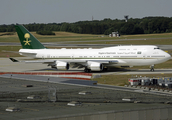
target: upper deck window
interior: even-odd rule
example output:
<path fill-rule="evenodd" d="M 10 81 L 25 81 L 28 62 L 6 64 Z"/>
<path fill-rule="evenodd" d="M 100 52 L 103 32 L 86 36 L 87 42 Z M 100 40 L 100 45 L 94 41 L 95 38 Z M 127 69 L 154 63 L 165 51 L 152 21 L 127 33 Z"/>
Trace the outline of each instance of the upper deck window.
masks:
<path fill-rule="evenodd" d="M 127 50 L 125 49 L 118 49 L 121 50 Z"/>

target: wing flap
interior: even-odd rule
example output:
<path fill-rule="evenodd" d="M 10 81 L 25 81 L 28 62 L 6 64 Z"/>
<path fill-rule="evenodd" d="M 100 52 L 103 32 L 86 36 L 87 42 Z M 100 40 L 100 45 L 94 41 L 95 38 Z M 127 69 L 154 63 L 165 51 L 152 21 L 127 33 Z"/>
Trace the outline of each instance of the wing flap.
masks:
<path fill-rule="evenodd" d="M 25 52 L 19 52 L 20 55 L 27 56 L 33 55 L 37 55 L 37 53 L 33 53 Z"/>
<path fill-rule="evenodd" d="M 112 64 L 118 64 L 120 62 L 117 60 L 90 60 L 88 61 L 93 62 L 104 63 L 109 64 L 107 63 Z"/>
<path fill-rule="evenodd" d="M 125 61 L 117 60 L 73 60 L 75 59 L 67 60 L 63 60 L 49 59 L 34 60 L 24 61 L 19 61 L 13 58 L 8 58 L 12 61 L 14 62 L 18 62 L 33 63 L 37 63 L 48 64 L 48 66 L 50 66 L 54 65 L 56 61 L 67 62 L 71 65 L 73 65 L 73 68 L 78 68 L 76 67 L 81 68 L 82 68 L 88 65 L 86 64 L 89 62 L 95 62 L 105 64 L 117 64 Z"/>

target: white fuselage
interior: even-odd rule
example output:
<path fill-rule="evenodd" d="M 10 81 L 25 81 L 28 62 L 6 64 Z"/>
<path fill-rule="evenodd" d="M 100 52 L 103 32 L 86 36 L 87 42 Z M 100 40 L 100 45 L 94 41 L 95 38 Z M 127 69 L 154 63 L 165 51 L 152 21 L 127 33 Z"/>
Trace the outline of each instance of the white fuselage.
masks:
<path fill-rule="evenodd" d="M 136 66 L 149 65 L 158 64 L 166 61 L 170 59 L 171 57 L 169 54 L 161 50 L 156 46 L 148 45 L 138 45 L 132 46 L 133 45 L 129 46 L 120 46 L 110 47 L 98 49 L 52 49 L 20 49 L 19 53 L 22 55 L 27 56 L 29 56 L 35 58 L 52 59 L 64 61 L 70 61 L 75 60 L 75 61 L 79 60 L 81 61 L 100 60 L 106 60 L 110 61 L 113 60 L 117 60 L 118 62 L 118 64 L 107 64 L 107 66 Z"/>

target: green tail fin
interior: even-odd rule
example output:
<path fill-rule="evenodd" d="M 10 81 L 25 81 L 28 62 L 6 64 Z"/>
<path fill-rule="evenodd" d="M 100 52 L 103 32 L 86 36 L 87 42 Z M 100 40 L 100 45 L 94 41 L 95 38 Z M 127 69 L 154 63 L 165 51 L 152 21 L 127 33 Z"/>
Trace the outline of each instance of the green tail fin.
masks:
<path fill-rule="evenodd" d="M 31 34 L 24 26 L 20 25 L 15 25 L 16 30 L 21 43 L 23 49 L 45 49 L 45 47 Z"/>

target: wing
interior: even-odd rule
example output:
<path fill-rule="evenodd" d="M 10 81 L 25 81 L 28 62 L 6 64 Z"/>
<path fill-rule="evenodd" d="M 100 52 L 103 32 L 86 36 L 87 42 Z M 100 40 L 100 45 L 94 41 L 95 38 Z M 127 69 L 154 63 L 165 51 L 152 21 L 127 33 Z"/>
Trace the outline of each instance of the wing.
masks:
<path fill-rule="evenodd" d="M 37 60 L 21 61 L 17 60 L 13 58 L 9 58 L 11 61 L 16 62 L 34 63 L 39 63 L 48 64 L 48 66 L 51 66 L 53 68 L 61 68 L 61 67 L 65 69 L 70 65 L 71 68 L 81 68 L 90 66 L 94 67 L 98 66 L 99 67 L 101 65 L 108 65 L 121 63 L 123 62 L 124 64 L 124 61 L 118 60 L 119 59 L 113 60 L 83 60 L 71 59 L 65 60 L 67 59 L 62 60 L 52 59 L 45 59 Z"/>
<path fill-rule="evenodd" d="M 67 62 L 71 64 L 85 65 L 86 63 L 91 62 L 95 62 L 105 64 L 118 64 L 119 62 L 119 60 L 77 60 L 73 59 L 69 60 L 64 60 L 50 59 L 46 59 L 36 60 L 24 61 L 20 61 L 13 58 L 8 58 L 12 61 L 14 62 L 18 62 L 33 63 L 39 63 L 48 64 L 56 62 L 56 61 Z"/>
<path fill-rule="evenodd" d="M 81 61 L 70 61 L 70 66 L 71 64 L 72 68 L 81 68 L 89 66 L 87 65 L 90 64 L 94 63 L 105 64 L 118 64 L 118 60 L 87 60 L 83 61 L 79 60 Z"/>
<path fill-rule="evenodd" d="M 36 55 L 38 53 L 34 53 L 22 52 L 14 51 L 10 51 L 2 50 L 2 52 L 6 52 L 15 53 L 19 53 L 19 54 L 27 56 L 28 55 Z"/>
<path fill-rule="evenodd" d="M 20 53 L 17 51 L 10 51 L 2 50 L 2 52 L 6 52 L 15 53 Z"/>
<path fill-rule="evenodd" d="M 20 55 L 27 56 L 32 56 L 37 55 L 37 53 L 33 53 L 25 52 L 19 52 Z"/>

